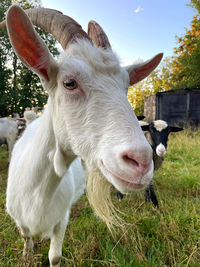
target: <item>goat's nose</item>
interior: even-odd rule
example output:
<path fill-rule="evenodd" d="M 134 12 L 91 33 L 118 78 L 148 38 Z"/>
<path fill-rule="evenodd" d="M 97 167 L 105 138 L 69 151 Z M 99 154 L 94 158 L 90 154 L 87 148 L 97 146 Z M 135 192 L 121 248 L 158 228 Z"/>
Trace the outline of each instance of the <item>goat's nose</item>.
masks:
<path fill-rule="evenodd" d="M 164 156 L 165 155 L 165 151 L 160 149 L 157 150 L 159 155 Z"/>
<path fill-rule="evenodd" d="M 133 151 L 126 151 L 121 154 L 121 159 L 122 157 L 123 162 L 131 168 L 133 169 L 141 175 L 145 175 L 150 169 L 152 162 L 152 156 L 149 154 L 145 155 L 145 157 L 142 153 L 141 156 L 138 152 L 137 154 L 132 152 Z"/>
<path fill-rule="evenodd" d="M 166 149 L 164 145 L 163 144 L 159 144 L 156 149 L 156 152 L 158 156 L 164 156 L 166 153 Z"/>

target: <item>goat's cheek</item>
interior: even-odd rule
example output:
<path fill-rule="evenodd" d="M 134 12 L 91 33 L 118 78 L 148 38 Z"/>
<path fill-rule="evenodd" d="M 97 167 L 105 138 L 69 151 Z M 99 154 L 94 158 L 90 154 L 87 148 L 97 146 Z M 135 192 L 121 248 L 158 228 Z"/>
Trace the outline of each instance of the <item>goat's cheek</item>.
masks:
<path fill-rule="evenodd" d="M 79 97 L 85 96 L 85 94 L 82 88 L 80 87 L 77 88 L 72 90 L 69 90 L 65 88 L 63 88 L 65 94 L 67 98 L 72 99 L 70 100 L 75 100 L 81 98 Z"/>

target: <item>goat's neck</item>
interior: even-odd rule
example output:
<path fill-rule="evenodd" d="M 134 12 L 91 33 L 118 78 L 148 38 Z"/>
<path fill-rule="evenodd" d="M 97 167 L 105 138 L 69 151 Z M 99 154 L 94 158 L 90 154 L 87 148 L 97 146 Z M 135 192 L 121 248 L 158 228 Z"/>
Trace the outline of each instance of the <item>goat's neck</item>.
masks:
<path fill-rule="evenodd" d="M 161 157 L 157 155 L 155 151 L 153 149 L 153 158 L 154 166 L 154 170 L 158 170 L 161 166 L 163 164 L 164 158 Z"/>
<path fill-rule="evenodd" d="M 64 174 L 64 172 L 62 176 L 59 176 L 55 169 L 55 156 L 58 149 L 58 140 L 57 140 L 54 132 L 52 119 L 51 112 L 51 108 L 47 106 L 47 108 L 42 116 L 39 121 L 35 123 L 35 133 L 33 137 L 29 142 L 31 143 L 29 152 L 34 156 L 34 159 L 31 159 L 31 162 L 27 162 L 31 169 L 31 173 L 29 169 L 29 175 L 33 173 L 33 184 L 35 181 L 35 186 L 41 184 L 43 188 L 48 190 L 50 195 L 51 195 L 61 181 Z M 65 166 L 66 171 L 71 163 L 75 157 L 69 149 L 69 154 L 61 152 L 63 157 L 62 159 Z"/>

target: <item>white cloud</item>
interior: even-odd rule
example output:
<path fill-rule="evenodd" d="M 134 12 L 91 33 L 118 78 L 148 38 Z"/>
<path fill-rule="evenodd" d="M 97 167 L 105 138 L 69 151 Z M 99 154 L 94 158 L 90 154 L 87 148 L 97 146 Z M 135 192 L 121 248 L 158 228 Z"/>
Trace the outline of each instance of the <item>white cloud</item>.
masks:
<path fill-rule="evenodd" d="M 145 9 L 140 6 L 138 6 L 138 8 L 134 10 L 134 13 L 138 13 L 143 11 Z"/>

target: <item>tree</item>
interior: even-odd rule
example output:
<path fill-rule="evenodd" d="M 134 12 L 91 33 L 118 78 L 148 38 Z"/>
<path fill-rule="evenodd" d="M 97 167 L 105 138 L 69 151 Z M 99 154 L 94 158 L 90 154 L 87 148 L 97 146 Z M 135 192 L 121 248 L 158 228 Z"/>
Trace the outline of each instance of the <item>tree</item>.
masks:
<path fill-rule="evenodd" d="M 6 116 L 9 103 L 10 92 L 11 76 L 12 73 L 7 63 L 11 54 L 11 46 L 7 35 L 6 28 L 4 28 L 0 30 L 0 116 Z M 4 15 L 11 3 L 11 0 L 3 0 L 1 1 L 0 12 L 0 21 L 4 20 Z"/>
<path fill-rule="evenodd" d="M 194 8 L 194 9 L 198 11 L 199 14 L 200 12 L 200 0 L 191 0 L 191 3 L 188 5 L 190 6 Z"/>
<path fill-rule="evenodd" d="M 143 81 L 129 88 L 128 98 L 133 108 L 137 114 L 143 114 L 144 100 L 149 96 L 158 92 L 188 88 L 200 88 L 200 21 L 200 0 L 191 0 L 190 6 L 196 10 L 198 14 L 194 16 L 191 22 L 189 31 L 187 28 L 185 35 L 181 37 L 176 37 L 178 46 L 174 50 L 174 56 L 170 58 L 166 58 L 158 68 L 150 75 Z"/>
<path fill-rule="evenodd" d="M 26 107 L 32 107 L 36 106 L 43 107 L 46 103 L 47 99 L 47 95 L 44 91 L 39 80 L 38 76 L 33 73 L 23 65 L 19 59 L 16 56 L 10 44 L 6 29 L 0 29 L 0 52 L 2 52 L 0 58 L 0 62 L 1 64 L 0 69 L 2 78 L 5 82 L 1 85 L 0 90 L 1 101 L 0 102 L 0 116 L 8 116 L 14 112 L 18 112 L 21 116 Z M 58 50 L 56 46 L 57 42 L 54 37 L 50 34 L 36 27 L 36 30 L 41 36 L 47 45 L 51 53 L 55 56 L 59 54 Z M 18 4 L 25 9 L 36 7 L 39 7 L 41 4 L 40 0 L 29 1 L 27 0 L 15 0 L 14 2 Z M 6 12 L 8 8 L 11 4 L 11 0 L 4 0 L 0 7 L 0 17 L 1 21 L 3 20 Z"/>
<path fill-rule="evenodd" d="M 185 35 L 180 37 L 176 37 L 177 41 L 178 47 L 174 48 L 175 55 L 172 58 L 172 75 L 171 77 L 173 86 L 172 89 L 189 88 L 200 88 L 200 30 L 200 0 L 191 0 L 190 6 L 194 8 L 197 12 L 197 16 L 194 16 L 190 24 L 190 29 L 186 29 Z"/>
<path fill-rule="evenodd" d="M 174 81 L 173 87 L 174 89 L 185 88 L 200 88 L 200 32 L 200 14 L 194 16 L 191 23 L 191 30 L 186 30 L 186 34 L 182 37 L 177 37 L 178 47 L 174 49 L 175 51 L 175 55 L 172 60 L 173 66 L 172 73 L 172 77 Z"/>
<path fill-rule="evenodd" d="M 127 96 L 130 103 L 132 107 L 137 115 L 140 115 L 144 113 L 144 100 L 150 96 L 158 92 L 161 92 L 170 90 L 171 86 L 171 77 L 170 72 L 171 66 L 171 62 L 170 58 L 165 58 L 164 60 L 157 69 L 152 72 L 147 78 L 138 83 L 133 86 L 129 87 L 128 94 Z"/>

